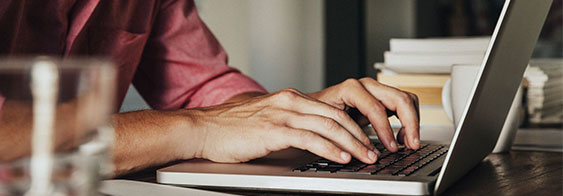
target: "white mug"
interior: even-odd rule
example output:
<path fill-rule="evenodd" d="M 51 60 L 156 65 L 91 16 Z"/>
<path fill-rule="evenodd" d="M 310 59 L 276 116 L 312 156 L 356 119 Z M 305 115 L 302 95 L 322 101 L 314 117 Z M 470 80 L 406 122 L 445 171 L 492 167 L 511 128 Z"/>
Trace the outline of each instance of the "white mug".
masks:
<path fill-rule="evenodd" d="M 481 68 L 481 65 L 454 65 L 452 68 L 451 77 L 445 84 L 442 91 L 442 103 L 445 111 L 448 117 L 454 124 L 457 127 L 467 106 L 469 97 L 475 84 L 477 76 Z M 503 127 L 496 145 L 492 153 L 500 153 L 509 151 L 512 144 L 518 128 L 521 104 L 522 100 L 522 88 L 520 87 L 513 100 L 513 102 L 503 126 Z"/>

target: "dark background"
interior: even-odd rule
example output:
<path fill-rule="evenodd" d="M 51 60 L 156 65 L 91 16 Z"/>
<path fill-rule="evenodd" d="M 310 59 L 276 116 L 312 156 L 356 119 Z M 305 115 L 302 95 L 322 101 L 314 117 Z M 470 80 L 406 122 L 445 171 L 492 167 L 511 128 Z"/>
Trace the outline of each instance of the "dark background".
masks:
<path fill-rule="evenodd" d="M 326 69 L 325 85 L 328 86 L 336 84 L 348 78 L 358 78 L 368 76 L 375 77 L 374 63 L 383 61 L 383 52 L 388 49 L 388 42 L 390 38 L 417 38 L 463 36 L 484 36 L 492 34 L 505 0 L 352 0 L 326 0 L 325 9 L 326 51 L 325 55 Z M 533 58 L 548 58 L 563 57 L 563 34 L 562 30 L 563 22 L 562 8 L 563 0 L 554 0 L 552 7 L 533 55 Z"/>

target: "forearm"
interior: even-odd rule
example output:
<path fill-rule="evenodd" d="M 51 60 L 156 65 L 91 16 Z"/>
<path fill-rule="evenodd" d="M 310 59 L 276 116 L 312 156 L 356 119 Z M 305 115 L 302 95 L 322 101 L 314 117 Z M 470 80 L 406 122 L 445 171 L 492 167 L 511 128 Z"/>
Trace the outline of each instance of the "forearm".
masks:
<path fill-rule="evenodd" d="M 113 156 L 116 169 L 114 175 L 118 175 L 152 166 L 166 163 L 175 160 L 197 158 L 197 153 L 201 152 L 204 130 L 196 128 L 194 121 L 194 110 L 160 111 L 148 110 L 113 115 L 113 125 L 116 137 Z M 1 111 L 0 128 L 0 162 L 7 162 L 30 154 L 31 120 L 31 104 L 14 101 L 7 101 Z M 75 114 L 75 106 L 70 103 L 59 107 L 57 120 L 65 120 L 62 122 L 75 122 L 71 119 Z M 59 122 L 57 131 L 66 132 L 60 135 L 73 139 L 75 128 L 65 126 L 75 124 Z M 263 95 L 264 93 L 253 92 L 236 95 L 227 102 L 238 102 L 256 96 Z M 65 144 L 70 139 L 58 138 L 57 144 Z"/>
<path fill-rule="evenodd" d="M 171 161 L 183 159 L 202 158 L 198 153 L 202 150 L 204 138 L 204 130 L 196 129 L 195 115 L 191 114 L 198 111 L 194 110 L 160 111 L 153 110 L 146 110 L 134 112 L 116 114 L 113 119 L 113 123 L 116 134 L 116 141 L 114 151 L 115 175 L 121 175 L 133 171 L 156 165 L 164 164 Z M 257 96 L 263 95 L 266 93 L 254 92 L 240 94 L 231 98 L 226 102 L 235 102 L 240 101 Z"/>
<path fill-rule="evenodd" d="M 190 110 L 167 111 L 146 110 L 119 114 L 114 115 L 113 124 L 116 135 L 116 141 L 113 154 L 115 166 L 115 175 L 119 175 L 156 165 L 163 164 L 175 160 L 196 158 L 202 146 L 202 134 L 200 130 L 196 130 L 193 125 L 193 118 L 188 114 Z"/>
<path fill-rule="evenodd" d="M 32 107 L 33 103 L 28 101 L 6 100 L 0 112 L 0 162 L 7 162 L 31 155 L 32 140 L 31 142 L 33 123 L 33 114 Z M 57 105 L 55 121 L 54 146 L 56 152 L 63 152 L 72 149 L 77 143 L 81 135 L 87 134 L 87 130 L 91 130 L 87 124 L 82 122 L 76 122 L 76 102 L 69 102 Z M 94 122 L 96 119 L 89 119 L 90 122 Z"/>
<path fill-rule="evenodd" d="M 27 104 L 19 102 L 6 102 L 0 112 L 0 163 L 7 162 L 29 155 L 31 151 L 31 143 L 30 139 L 31 135 L 32 122 L 32 114 L 31 107 Z"/>

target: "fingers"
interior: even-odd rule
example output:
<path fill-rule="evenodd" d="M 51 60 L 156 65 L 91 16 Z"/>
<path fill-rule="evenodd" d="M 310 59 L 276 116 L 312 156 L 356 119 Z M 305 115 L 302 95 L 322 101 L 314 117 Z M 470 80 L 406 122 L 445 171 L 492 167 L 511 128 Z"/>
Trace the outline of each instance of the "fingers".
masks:
<path fill-rule="evenodd" d="M 346 104 L 356 108 L 365 116 L 368 118 L 372 125 L 375 130 L 378 137 L 385 147 L 392 152 L 396 152 L 398 149 L 398 145 L 396 141 L 388 119 L 386 109 L 384 105 L 378 100 L 368 91 L 367 91 L 359 81 L 355 80 L 348 80 L 342 84 L 345 86 L 346 92 L 342 95 L 343 99 Z"/>
<path fill-rule="evenodd" d="M 407 140 L 407 134 L 406 136 L 405 132 L 403 128 L 401 128 L 398 133 L 397 136 L 397 142 L 398 140 L 399 144 L 401 144 L 405 145 L 407 148 L 412 149 L 412 148 L 408 142 L 406 142 Z"/>
<path fill-rule="evenodd" d="M 332 161 L 344 164 L 348 163 L 351 159 L 350 153 L 344 151 L 328 140 L 315 133 L 306 130 L 292 129 L 288 128 L 288 129 L 277 133 L 283 133 L 276 138 L 283 138 L 277 141 L 282 141 L 287 142 L 287 145 L 304 150 L 311 152 L 317 155 L 328 159 Z"/>
<path fill-rule="evenodd" d="M 299 129 L 304 130 L 309 130 L 321 136 L 330 140 L 342 149 L 350 153 L 359 160 L 363 162 L 371 164 L 377 161 L 377 157 L 375 151 L 369 149 L 363 144 L 359 141 L 347 130 L 343 127 L 336 121 L 330 118 L 318 115 L 314 115 L 302 114 L 295 113 L 293 118 L 289 118 L 287 121 L 287 125 L 290 127 Z"/>
<path fill-rule="evenodd" d="M 283 120 L 287 127 L 311 131 L 319 135 L 332 142 L 343 150 L 349 152 L 360 161 L 367 163 L 374 163 L 377 159 L 375 148 L 368 137 L 346 112 L 332 106 L 309 97 L 293 89 L 286 89 L 279 93 L 276 104 L 284 109 L 285 117 Z"/>
<path fill-rule="evenodd" d="M 406 139 L 405 144 L 412 149 L 417 149 L 420 147 L 419 132 L 418 100 L 416 96 L 382 84 L 370 78 L 362 78 L 360 81 L 364 87 L 388 109 L 395 112 L 402 125 L 402 129 L 401 132 L 404 132 L 404 139 Z M 402 134 L 398 135 L 401 137 Z"/>
<path fill-rule="evenodd" d="M 332 106 L 307 96 L 301 93 L 296 90 L 291 89 L 287 89 L 284 91 L 289 91 L 290 94 L 294 94 L 289 105 L 286 105 L 287 109 L 295 111 L 299 113 L 308 114 L 312 114 L 326 117 L 335 120 L 358 140 L 367 147 L 371 149 L 375 149 L 375 147 L 371 144 L 371 140 L 369 138 L 362 130 L 356 122 L 344 111 Z"/>
<path fill-rule="evenodd" d="M 357 140 L 367 147 L 371 149 L 375 149 L 369 138 L 363 131 L 355 121 L 344 111 L 333 107 L 324 103 L 316 101 L 312 101 L 301 105 L 296 108 L 297 111 L 308 114 L 313 114 L 327 117 L 333 119 L 337 122 L 344 128 Z"/>

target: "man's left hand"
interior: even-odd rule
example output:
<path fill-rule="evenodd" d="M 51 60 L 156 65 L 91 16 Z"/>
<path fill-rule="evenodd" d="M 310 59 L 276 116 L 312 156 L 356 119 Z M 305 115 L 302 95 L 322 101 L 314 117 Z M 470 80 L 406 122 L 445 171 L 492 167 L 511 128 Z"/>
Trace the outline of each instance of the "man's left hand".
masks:
<path fill-rule="evenodd" d="M 307 94 L 310 96 L 340 109 L 347 111 L 351 109 L 356 109 L 362 114 L 361 119 L 356 119 L 357 122 L 367 122 L 371 123 L 376 132 L 378 137 L 387 149 L 393 152 L 398 151 L 398 143 L 404 144 L 407 148 L 416 149 L 420 148 L 419 129 L 418 99 L 416 95 L 382 84 L 371 78 L 363 78 L 358 80 L 354 79 L 349 79 L 339 84 L 315 93 Z M 401 122 L 402 126 L 397 136 L 397 141 L 395 138 L 388 119 L 389 115 L 396 115 Z"/>

